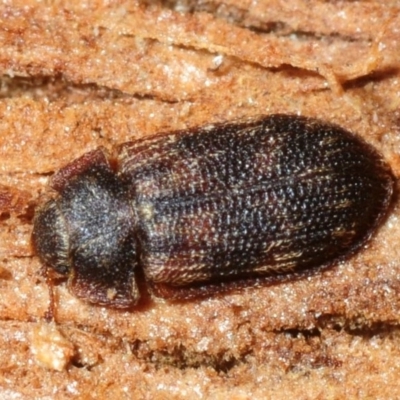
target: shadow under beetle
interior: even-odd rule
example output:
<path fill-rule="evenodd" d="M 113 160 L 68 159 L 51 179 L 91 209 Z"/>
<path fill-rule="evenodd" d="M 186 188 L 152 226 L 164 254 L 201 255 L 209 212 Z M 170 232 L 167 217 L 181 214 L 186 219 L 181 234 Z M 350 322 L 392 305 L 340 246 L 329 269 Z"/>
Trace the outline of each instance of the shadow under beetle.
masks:
<path fill-rule="evenodd" d="M 273 282 L 298 276 L 328 265 L 354 252 L 370 237 L 386 212 L 392 195 L 394 180 L 391 170 L 374 148 L 356 136 L 337 126 L 313 119 L 291 115 L 272 115 L 239 122 L 222 123 L 163 134 L 122 144 L 115 159 L 111 159 L 102 148 L 86 154 L 60 170 L 53 178 L 52 185 L 59 195 L 45 204 L 37 212 L 34 220 L 33 243 L 39 257 L 45 265 L 68 277 L 68 287 L 73 294 L 92 303 L 125 309 L 135 304 L 140 296 L 135 279 L 135 271 L 139 266 L 153 292 L 160 297 L 184 299 L 262 280 Z"/>

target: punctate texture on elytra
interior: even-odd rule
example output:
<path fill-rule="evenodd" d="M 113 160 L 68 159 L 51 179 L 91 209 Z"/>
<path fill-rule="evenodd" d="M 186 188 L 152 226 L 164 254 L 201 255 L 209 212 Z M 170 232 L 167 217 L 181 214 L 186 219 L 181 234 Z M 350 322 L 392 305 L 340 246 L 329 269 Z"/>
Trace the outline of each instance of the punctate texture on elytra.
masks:
<path fill-rule="evenodd" d="M 37 253 L 44 263 L 69 277 L 69 288 L 74 294 L 91 302 L 120 308 L 129 307 L 137 302 L 139 294 L 135 281 L 135 269 L 142 268 L 145 278 L 157 295 L 173 298 L 187 298 L 196 293 L 207 294 L 207 287 L 229 287 L 229 283 L 251 284 L 254 280 L 270 282 L 289 279 L 328 265 L 352 253 L 370 237 L 387 210 L 391 198 L 394 180 L 390 169 L 375 149 L 356 136 L 337 126 L 313 119 L 291 115 L 272 115 L 244 121 L 211 125 L 168 133 L 126 143 L 120 146 L 116 163 L 110 163 L 102 148 L 87 154 L 60 170 L 53 178 L 53 185 L 59 195 L 39 209 L 34 221 L 33 242 Z"/>

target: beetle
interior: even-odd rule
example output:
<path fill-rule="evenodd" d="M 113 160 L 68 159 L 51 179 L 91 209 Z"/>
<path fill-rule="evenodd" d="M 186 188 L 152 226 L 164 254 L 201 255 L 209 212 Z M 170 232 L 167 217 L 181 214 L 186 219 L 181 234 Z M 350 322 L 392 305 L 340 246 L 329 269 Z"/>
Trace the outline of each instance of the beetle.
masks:
<path fill-rule="evenodd" d="M 386 213 L 392 196 L 394 179 L 391 169 L 376 150 L 359 137 L 338 126 L 316 119 L 293 115 L 275 114 L 238 121 L 220 123 L 160 134 L 120 145 L 113 158 L 102 148 L 86 153 L 54 174 L 51 185 L 58 194 L 38 209 L 35 215 L 32 239 L 37 254 L 45 265 L 68 278 L 68 287 L 73 294 L 95 304 L 126 309 L 136 304 L 140 296 L 135 277 L 137 269 L 141 268 L 149 286 L 156 296 L 173 299 L 184 299 L 260 282 L 277 282 L 303 276 L 327 267 L 353 253 L 369 239 Z"/>

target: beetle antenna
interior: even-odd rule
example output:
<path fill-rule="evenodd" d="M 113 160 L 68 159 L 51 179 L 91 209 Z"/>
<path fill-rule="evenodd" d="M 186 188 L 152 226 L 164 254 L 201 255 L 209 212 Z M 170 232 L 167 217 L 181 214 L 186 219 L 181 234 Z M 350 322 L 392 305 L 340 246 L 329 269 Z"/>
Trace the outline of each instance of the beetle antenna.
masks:
<path fill-rule="evenodd" d="M 55 310 L 56 312 L 55 304 L 54 283 L 53 277 L 51 276 L 51 272 L 49 268 L 46 266 L 44 266 L 44 274 L 49 292 L 49 303 L 48 308 L 44 315 L 44 317 L 45 321 L 49 323 L 52 322 L 56 322 L 55 317 Z"/>

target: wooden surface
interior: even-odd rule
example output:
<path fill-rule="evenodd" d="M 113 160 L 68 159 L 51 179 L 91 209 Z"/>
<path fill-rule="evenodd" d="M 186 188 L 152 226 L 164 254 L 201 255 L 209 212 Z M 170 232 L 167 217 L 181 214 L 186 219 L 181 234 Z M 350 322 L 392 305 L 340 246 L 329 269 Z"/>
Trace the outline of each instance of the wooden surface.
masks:
<path fill-rule="evenodd" d="M 60 1 L 51 6 L 32 1 L 16 1 L 0 7 L 0 291 L 0 398 L 10 399 L 54 398 L 217 399 L 285 399 L 400 398 L 400 347 L 400 203 L 397 195 L 386 220 L 369 243 L 351 259 L 306 279 L 263 288 L 253 288 L 196 301 L 174 304 L 145 296 L 136 310 L 121 312 L 85 304 L 69 294 L 63 281 L 56 283 L 56 325 L 48 324 L 42 319 L 49 305 L 49 293 L 38 258 L 33 254 L 30 242 L 34 210 L 47 196 L 47 182 L 54 171 L 89 150 L 101 145 L 112 151 L 118 143 L 163 131 L 262 114 L 293 113 L 322 118 L 357 133 L 381 152 L 392 167 L 397 179 L 400 173 L 400 31 L 400 2 L 245 1 L 227 0 L 198 5 L 194 2 L 151 2 L 152 7 L 133 1 L 88 2 Z"/>

